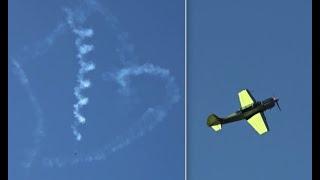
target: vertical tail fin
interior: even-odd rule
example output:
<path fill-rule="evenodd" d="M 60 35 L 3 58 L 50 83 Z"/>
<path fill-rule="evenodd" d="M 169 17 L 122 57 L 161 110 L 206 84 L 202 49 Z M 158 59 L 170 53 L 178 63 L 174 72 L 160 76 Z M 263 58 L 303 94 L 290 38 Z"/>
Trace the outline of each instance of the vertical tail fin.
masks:
<path fill-rule="evenodd" d="M 216 115 L 215 114 L 211 114 L 207 119 L 207 125 L 213 129 L 215 131 L 220 131 L 222 129 L 221 118 L 220 118 Z"/>

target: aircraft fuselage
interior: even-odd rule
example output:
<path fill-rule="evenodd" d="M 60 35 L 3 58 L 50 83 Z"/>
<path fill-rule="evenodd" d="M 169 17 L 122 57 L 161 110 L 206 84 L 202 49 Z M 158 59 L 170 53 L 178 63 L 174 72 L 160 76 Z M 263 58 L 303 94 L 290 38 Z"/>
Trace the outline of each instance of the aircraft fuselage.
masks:
<path fill-rule="evenodd" d="M 223 124 L 231 123 L 232 122 L 239 121 L 244 119 L 259 135 L 263 135 L 269 131 L 269 127 L 265 117 L 264 112 L 265 110 L 273 108 L 276 104 L 280 111 L 281 109 L 278 103 L 279 99 L 275 97 L 271 97 L 266 99 L 262 101 L 257 101 L 252 95 L 248 89 L 242 89 L 238 94 L 240 105 L 240 109 L 237 111 L 225 117 L 220 117 L 213 113 L 210 114 L 207 119 L 207 125 L 213 130 L 217 132 L 221 130 Z"/>
<path fill-rule="evenodd" d="M 265 100 L 256 102 L 250 106 L 242 108 L 234 113 L 233 113 L 226 117 L 220 118 L 219 121 L 222 124 L 224 124 L 241 120 L 246 119 L 248 119 L 254 115 L 259 112 L 262 112 L 268 109 L 270 109 L 274 107 L 276 102 L 278 101 L 278 98 L 272 97 L 266 99 Z M 213 122 L 209 122 L 208 120 L 208 125 L 210 126 L 216 124 Z"/>

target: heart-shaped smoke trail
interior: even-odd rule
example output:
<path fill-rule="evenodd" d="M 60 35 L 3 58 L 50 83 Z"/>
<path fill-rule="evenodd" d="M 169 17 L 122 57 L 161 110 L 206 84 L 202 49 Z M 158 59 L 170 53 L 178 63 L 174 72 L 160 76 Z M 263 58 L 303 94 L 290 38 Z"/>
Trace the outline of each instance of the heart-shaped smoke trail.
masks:
<path fill-rule="evenodd" d="M 113 141 L 108 143 L 102 148 L 87 154 L 80 154 L 76 157 L 52 158 L 44 158 L 43 161 L 44 165 L 51 167 L 62 167 L 77 164 L 83 162 L 92 162 L 105 159 L 110 155 L 126 147 L 145 135 L 148 132 L 154 129 L 155 126 L 164 120 L 172 106 L 179 101 L 181 97 L 179 89 L 174 79 L 169 70 L 149 63 L 147 63 L 140 65 L 133 62 L 128 62 L 128 59 L 132 59 L 133 54 L 133 45 L 128 42 L 128 33 L 120 32 L 117 36 L 121 46 L 117 48 L 117 54 L 118 52 L 120 62 L 125 66 L 114 72 L 103 73 L 103 77 L 107 79 L 111 79 L 119 85 L 119 92 L 124 95 L 130 98 L 130 92 L 131 78 L 143 75 L 147 75 L 162 79 L 165 83 L 166 101 L 162 104 L 155 105 L 154 107 L 147 107 L 145 111 L 141 116 L 137 118 L 135 124 L 132 126 L 125 132 L 120 133 Z M 111 21 L 111 26 L 115 31 L 119 31 L 116 25 L 115 21 Z M 105 18 L 106 20 L 115 19 L 110 13 Z M 108 13 L 101 13 L 104 15 Z"/>
<path fill-rule="evenodd" d="M 78 49 L 77 57 L 80 67 L 77 76 L 77 85 L 74 89 L 74 94 L 78 101 L 74 106 L 73 113 L 77 121 L 72 124 L 72 129 L 77 140 L 81 140 L 81 134 L 77 131 L 77 126 L 85 123 L 86 119 L 80 112 L 81 108 L 88 103 L 89 98 L 82 95 L 82 90 L 89 88 L 91 84 L 90 80 L 84 78 L 85 74 L 95 69 L 95 63 L 85 60 L 85 55 L 93 50 L 93 45 L 84 43 L 84 40 L 93 36 L 93 30 L 89 28 L 82 28 L 81 26 L 93 12 L 97 12 L 104 17 L 105 22 L 109 25 L 116 34 L 121 45 L 116 49 L 121 63 L 123 64 L 123 68 L 118 69 L 115 73 L 109 73 L 111 77 L 119 86 L 119 92 L 124 92 L 130 94 L 131 77 L 137 77 L 144 74 L 162 79 L 165 83 L 166 99 L 165 103 L 156 105 L 152 107 L 147 107 L 144 113 L 138 118 L 133 126 L 129 127 L 127 131 L 119 134 L 112 142 L 108 142 L 101 148 L 88 154 L 82 154 L 77 157 L 72 156 L 62 157 L 42 157 L 43 165 L 51 167 L 62 167 L 66 165 L 71 165 L 83 162 L 91 162 L 104 159 L 109 155 L 129 145 L 153 129 L 156 125 L 164 120 L 172 106 L 179 101 L 180 97 L 179 89 L 170 71 L 166 69 L 149 63 L 144 64 L 140 64 L 129 62 L 133 59 L 128 56 L 134 56 L 133 45 L 128 42 L 128 34 L 120 30 L 118 26 L 118 20 L 114 17 L 110 11 L 104 8 L 94 0 L 83 0 L 78 8 L 70 9 L 63 9 L 67 14 L 67 22 L 62 22 L 42 41 L 34 46 L 25 54 L 19 55 L 27 59 L 31 59 L 39 56 L 45 54 L 59 36 L 65 32 L 68 26 L 71 27 L 72 32 L 76 35 L 76 39 L 75 44 Z M 22 83 L 26 88 L 29 93 L 30 98 L 36 112 L 41 110 L 31 89 L 27 79 L 20 65 L 15 65 L 17 69 L 21 68 L 19 75 Z M 44 120 L 41 116 L 41 123 L 38 124 L 36 129 L 43 133 L 44 131 L 42 123 Z M 40 142 L 42 135 L 39 133 L 35 139 L 35 142 Z M 32 152 L 38 151 L 40 144 L 37 143 Z M 31 159 L 35 159 L 37 153 L 32 153 Z M 29 162 L 29 167 L 32 165 Z"/>

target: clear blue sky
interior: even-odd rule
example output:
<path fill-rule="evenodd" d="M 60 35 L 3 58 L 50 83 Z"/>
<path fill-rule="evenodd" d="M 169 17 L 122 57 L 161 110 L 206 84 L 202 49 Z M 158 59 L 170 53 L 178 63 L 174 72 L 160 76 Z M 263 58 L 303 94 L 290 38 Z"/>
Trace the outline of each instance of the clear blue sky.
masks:
<path fill-rule="evenodd" d="M 184 0 L 143 1 L 119 1 L 115 0 L 101 1 L 98 6 L 89 0 L 87 4 L 77 0 L 42 1 L 38 0 L 27 1 L 9 0 L 9 145 L 9 179 L 14 180 L 28 179 L 65 180 L 76 179 L 80 180 L 99 179 L 159 179 L 184 179 L 184 52 Z M 76 127 L 82 135 L 81 141 L 77 142 L 70 127 L 77 121 L 73 116 L 73 107 L 77 100 L 74 94 L 74 88 L 79 85 L 77 77 L 80 66 L 76 57 L 79 52 L 74 42 L 79 36 L 72 32 L 72 28 L 67 23 L 67 12 L 71 13 L 78 30 L 91 29 L 95 33 L 81 42 L 95 46 L 92 51 L 84 55 L 87 61 L 92 61 L 95 65 L 95 69 L 82 75 L 91 81 L 91 86 L 81 91 L 82 96 L 89 98 L 89 102 L 81 108 L 80 113 L 86 117 L 86 123 Z M 126 82 L 128 87 L 125 92 L 115 80 L 115 75 L 119 82 Z M 102 160 L 89 159 L 102 157 Z"/>
<path fill-rule="evenodd" d="M 288 179 L 294 180 L 311 179 L 311 21 L 311 1 L 287 0 L 256 1 L 252 0 L 237 1 L 233 0 L 215 1 L 197 1 L 189 0 L 188 5 L 188 113 L 188 180 L 237 179 L 255 180 Z M 216 133 L 206 126 L 206 119 L 209 114 L 214 113 L 221 116 L 227 115 L 239 109 L 238 91 L 246 87 L 251 90 L 254 97 L 259 100 L 273 96 L 280 97 L 279 101 L 282 111 L 275 109 L 265 113 L 271 131 L 264 136 L 258 136 L 246 121 L 225 125 L 220 133 Z"/>

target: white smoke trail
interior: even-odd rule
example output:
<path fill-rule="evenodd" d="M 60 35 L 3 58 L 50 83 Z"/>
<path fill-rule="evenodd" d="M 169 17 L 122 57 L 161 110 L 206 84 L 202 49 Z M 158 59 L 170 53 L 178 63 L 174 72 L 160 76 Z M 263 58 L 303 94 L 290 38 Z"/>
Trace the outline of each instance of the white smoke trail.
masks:
<path fill-rule="evenodd" d="M 171 106 L 179 101 L 180 97 L 179 89 L 169 71 L 167 70 L 151 64 L 144 64 L 140 66 L 134 65 L 128 60 L 134 60 L 134 46 L 127 41 L 129 35 L 123 31 L 118 34 L 118 41 L 120 42 L 120 46 L 117 51 L 121 62 L 128 67 L 121 69 L 116 73 L 110 74 L 112 79 L 116 81 L 120 86 L 120 92 L 126 95 L 130 95 L 130 77 L 144 74 L 148 74 L 166 80 L 166 84 L 167 100 L 165 104 L 157 105 L 154 107 L 149 107 L 132 127 L 130 127 L 128 131 L 117 136 L 113 142 L 108 143 L 101 149 L 95 152 L 83 155 L 76 158 L 72 158 L 68 157 L 64 158 L 43 158 L 43 164 L 52 167 L 62 167 L 68 165 L 72 165 L 83 162 L 91 162 L 99 160 L 104 160 L 109 155 L 124 148 L 143 136 L 149 131 L 150 131 L 167 116 L 168 111 L 170 110 Z M 114 30 L 118 31 L 117 20 L 109 11 L 103 11 L 101 7 L 97 4 L 99 11 L 105 18 L 106 22 L 109 22 L 111 26 Z M 96 1 L 88 1 L 92 3 Z"/>
<path fill-rule="evenodd" d="M 133 66 L 121 69 L 115 74 L 110 74 L 113 78 L 121 87 L 120 92 L 121 92 L 127 95 L 130 91 L 129 82 L 129 78 L 132 76 L 138 76 L 143 74 L 147 74 L 155 76 L 162 79 L 166 79 L 167 81 L 166 87 L 167 91 L 173 91 L 167 94 L 176 94 L 175 98 L 171 99 L 173 103 L 177 102 L 179 98 L 176 85 L 175 86 L 174 78 L 170 76 L 170 71 L 166 69 L 161 68 L 152 64 L 147 63 L 139 66 Z"/>
<path fill-rule="evenodd" d="M 66 30 L 67 24 L 64 22 L 59 22 L 52 32 L 40 41 L 36 42 L 36 43 L 29 46 L 24 46 L 22 50 L 17 53 L 16 58 L 17 56 L 20 60 L 20 64 L 24 65 L 23 64 L 28 61 L 33 60 L 48 52 L 48 51 L 50 48 L 55 42 L 57 38 L 66 32 Z"/>
<path fill-rule="evenodd" d="M 129 129 L 128 133 L 124 133 L 124 135 L 120 136 L 119 141 L 114 142 L 112 145 L 107 146 L 107 148 L 104 148 L 104 151 L 109 151 L 114 152 L 132 143 L 133 141 L 146 134 L 146 132 L 150 131 L 158 124 L 163 121 L 173 104 L 177 103 L 180 99 L 181 96 L 177 85 L 169 70 L 156 66 L 152 64 L 147 63 L 139 66 L 133 66 L 121 69 L 117 73 L 111 74 L 114 80 L 120 85 L 121 93 L 125 91 L 125 95 L 130 95 L 130 77 L 137 76 L 145 74 L 150 75 L 165 80 L 166 84 L 165 86 L 166 90 L 166 102 L 163 104 L 156 105 L 153 107 L 148 107 L 146 110 L 138 120 L 138 121 L 134 126 Z"/>
<path fill-rule="evenodd" d="M 29 80 L 19 62 L 12 58 L 11 57 L 14 70 L 13 72 L 17 75 L 22 85 L 25 89 L 32 104 L 33 109 L 34 108 L 37 121 L 36 122 L 36 128 L 33 134 L 34 138 L 33 144 L 33 148 L 27 153 L 27 160 L 21 164 L 27 168 L 31 167 L 39 151 L 39 145 L 41 141 L 44 137 L 45 136 L 43 126 L 44 119 L 42 110 L 36 98 L 33 93 L 32 89 L 31 89 Z"/>
<path fill-rule="evenodd" d="M 77 58 L 79 59 L 78 63 L 79 61 L 80 68 L 78 72 L 77 78 L 78 84 L 74 89 L 74 94 L 77 99 L 77 103 L 74 106 L 73 115 L 78 120 L 72 124 L 74 125 L 71 126 L 73 134 L 75 135 L 77 141 L 81 141 L 82 137 L 81 133 L 78 131 L 77 126 L 80 124 L 85 124 L 86 122 L 86 118 L 80 113 L 80 109 L 84 106 L 88 104 L 89 100 L 89 98 L 82 95 L 82 91 L 90 87 L 91 85 L 91 81 L 87 79 L 84 78 L 84 75 L 89 72 L 95 69 L 95 64 L 92 62 L 86 62 L 84 58 L 84 55 L 88 54 L 90 52 L 94 49 L 94 46 L 89 44 L 85 44 L 83 43 L 84 39 L 92 37 L 94 33 L 92 29 L 88 28 L 88 29 L 77 27 L 75 22 L 74 19 L 75 13 L 71 10 L 66 8 L 64 9 L 67 14 L 67 21 L 72 30 L 77 36 L 76 41 L 75 39 L 75 44 L 78 50 Z"/>
<path fill-rule="evenodd" d="M 19 60 L 19 62 L 12 58 L 10 58 L 13 66 L 14 74 L 16 74 L 27 93 L 32 105 L 34 109 L 37 120 L 36 127 L 33 134 L 34 135 L 33 146 L 29 152 L 28 150 L 27 160 L 21 164 L 27 168 L 31 167 L 35 159 L 39 152 L 41 142 L 45 135 L 43 126 L 44 120 L 43 116 L 43 112 L 32 90 L 28 79 L 22 67 L 22 66 L 26 61 L 29 65 L 28 61 L 33 60 L 46 53 L 55 42 L 56 42 L 57 38 L 65 33 L 68 25 L 69 24 L 63 21 L 58 23 L 51 33 L 42 40 L 35 43 L 29 46 L 24 46 L 22 50 L 17 52 L 16 56 Z M 80 0 L 80 5 L 72 10 L 74 22 L 81 23 L 85 22 L 88 17 L 94 12 L 99 11 L 98 6 L 95 5 L 95 1 Z M 79 75 L 92 70 L 95 68 L 93 63 L 81 61 L 79 61 L 81 68 L 79 71 Z M 78 29 L 80 30 L 73 33 L 80 33 L 79 36 L 80 37 L 90 36 L 90 31 L 81 31 L 84 29 Z M 82 78 L 80 84 L 80 89 L 90 86 L 90 80 L 89 82 Z M 82 45 L 80 54 L 84 54 L 89 52 L 88 47 Z M 79 106 L 80 107 L 87 103 L 85 100 L 81 100 Z M 81 135 L 77 133 L 77 138 L 81 140 Z M 82 96 L 78 93 L 80 98 Z"/>
<path fill-rule="evenodd" d="M 64 22 L 59 22 L 58 24 L 48 36 L 32 45 L 23 47 L 22 51 L 17 52 L 16 58 L 17 56 L 20 60 L 19 62 L 12 58 L 10 58 L 13 66 L 14 72 L 19 78 L 21 83 L 24 87 L 26 91 L 37 116 L 37 121 L 35 130 L 33 134 L 34 135 L 33 148 L 28 151 L 27 160 L 21 164 L 27 168 L 31 167 L 35 159 L 38 154 L 40 147 L 40 143 L 44 136 L 45 135 L 43 125 L 44 120 L 43 116 L 43 112 L 32 90 L 28 79 L 22 67 L 22 64 L 29 61 L 37 58 L 40 56 L 45 54 L 49 49 L 56 41 L 59 36 L 63 35 L 66 31 L 68 23 Z M 97 11 L 94 2 L 87 1 L 83 1 L 79 6 L 73 9 L 73 17 L 75 21 L 79 23 L 83 23 L 93 12 Z M 94 64 L 89 62 L 79 61 L 81 67 L 79 75 L 94 69 Z M 80 30 L 73 33 L 79 34 L 80 37 L 90 36 L 90 31 L 85 31 Z M 82 78 L 80 83 L 81 84 L 80 89 L 90 86 L 90 82 L 89 82 Z M 91 47 L 81 46 L 81 50 L 80 54 L 84 54 L 89 52 Z M 86 100 L 81 100 L 79 106 L 79 107 L 84 105 Z M 76 134 L 77 139 L 81 139 L 80 133 Z M 72 132 L 77 133 L 75 128 Z M 79 93 L 78 97 L 81 97 Z"/>
<path fill-rule="evenodd" d="M 134 55 L 134 45 L 127 40 L 129 39 L 128 32 L 122 31 L 119 27 L 119 21 L 111 12 L 108 8 L 102 6 L 98 1 L 94 0 L 83 0 L 84 4 L 90 9 L 95 12 L 99 13 L 104 19 L 107 24 L 109 25 L 116 35 L 117 39 L 119 43 L 118 47 L 116 47 L 116 51 L 122 64 L 129 66 L 133 65 L 135 60 L 138 58 Z"/>
<path fill-rule="evenodd" d="M 77 75 L 78 84 L 74 89 L 74 94 L 78 101 L 74 106 L 74 115 L 77 120 L 72 126 L 72 131 L 78 141 L 80 141 L 82 137 L 76 127 L 86 122 L 85 117 L 80 113 L 80 109 L 89 102 L 89 99 L 81 94 L 82 90 L 89 88 L 91 84 L 90 80 L 83 78 L 86 73 L 95 69 L 95 63 L 85 61 L 84 56 L 93 50 L 94 46 L 89 44 L 84 44 L 82 40 L 92 37 L 94 30 L 78 27 L 78 25 L 84 23 L 93 12 L 97 12 L 101 14 L 109 25 L 115 31 L 119 45 L 116 49 L 121 63 L 126 67 L 111 75 L 113 79 L 120 85 L 120 92 L 130 95 L 130 77 L 144 74 L 151 75 L 158 78 L 164 79 L 166 83 L 167 101 L 163 104 L 152 107 L 148 107 L 145 111 L 133 126 L 129 128 L 127 132 L 121 134 L 112 142 L 108 143 L 98 151 L 83 155 L 76 158 L 72 157 L 43 158 L 43 164 L 52 167 L 62 167 L 68 165 L 73 165 L 82 162 L 89 162 L 106 159 L 107 156 L 126 147 L 153 129 L 159 123 L 163 121 L 172 105 L 178 102 L 180 98 L 179 88 L 177 86 L 174 79 L 168 70 L 159 67 L 151 64 L 135 65 L 134 60 L 136 59 L 134 51 L 134 45 L 128 42 L 128 33 L 119 30 L 118 21 L 110 12 L 94 0 L 83 0 L 81 5 L 78 8 L 70 9 L 65 8 L 64 10 L 67 14 L 67 23 L 63 22 L 58 25 L 56 29 L 45 39 L 44 43 L 38 43 L 39 45 L 31 51 L 32 57 L 37 57 L 45 53 L 52 45 L 57 37 L 63 33 L 68 25 L 71 27 L 72 31 L 77 37 L 75 43 L 78 49 L 77 57 L 79 60 L 80 68 Z"/>
<path fill-rule="evenodd" d="M 27 61 L 33 60 L 47 53 L 51 46 L 56 42 L 57 38 L 58 38 L 67 32 L 68 22 L 62 21 L 63 22 L 58 22 L 56 26 L 51 33 L 49 33 L 46 37 L 39 41 L 29 46 L 25 46 L 22 50 L 17 53 L 16 57 L 18 57 L 21 59 L 20 62 L 22 65 Z M 102 11 L 100 6 L 96 1 L 92 0 L 78 0 L 80 4 L 77 7 L 73 8 L 72 15 L 74 23 L 75 22 L 81 24 L 85 22 L 93 13 Z M 65 8 L 61 8 L 65 11 L 67 9 Z"/>
<path fill-rule="evenodd" d="M 144 64 L 139 66 L 134 66 L 121 69 L 118 72 L 110 74 L 115 81 L 119 84 L 121 90 L 130 94 L 130 88 L 129 86 L 131 77 L 145 74 L 153 76 L 165 80 L 166 84 L 166 92 L 167 100 L 164 104 L 156 105 L 153 107 L 148 107 L 135 124 L 129 128 L 126 132 L 122 133 L 116 137 L 114 141 L 106 144 L 103 148 L 95 152 L 83 155 L 76 158 L 47 158 L 43 159 L 44 165 L 51 167 L 63 167 L 68 165 L 72 165 L 80 163 L 97 161 L 101 160 L 105 160 L 108 156 L 128 146 L 140 138 L 144 136 L 148 132 L 152 131 L 158 124 L 164 120 L 167 115 L 168 111 L 171 109 L 172 105 L 178 102 L 180 98 L 180 94 L 179 89 L 174 79 L 171 75 L 169 70 L 156 66 L 152 64 Z"/>

